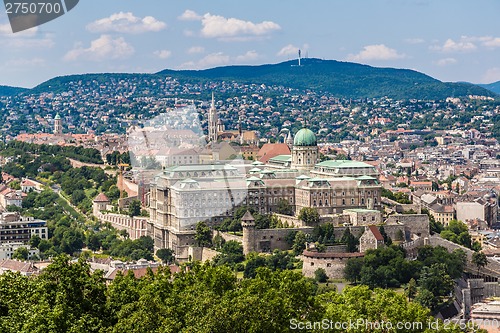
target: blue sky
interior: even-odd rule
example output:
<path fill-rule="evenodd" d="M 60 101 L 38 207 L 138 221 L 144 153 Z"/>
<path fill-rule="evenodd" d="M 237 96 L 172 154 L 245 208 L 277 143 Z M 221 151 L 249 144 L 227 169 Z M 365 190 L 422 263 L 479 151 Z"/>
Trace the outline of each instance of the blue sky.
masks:
<path fill-rule="evenodd" d="M 55 76 L 82 73 L 109 72 L 155 72 L 165 68 L 180 69 L 208 68 L 221 65 L 274 63 L 294 58 L 299 47 L 310 57 L 356 62 L 383 67 L 409 68 L 423 72 L 443 81 L 467 81 L 477 83 L 488 83 L 500 80 L 500 1 L 496 0 L 290 0 L 245 1 L 225 0 L 198 1 L 146 0 L 80 0 L 79 5 L 63 16 L 49 23 L 22 33 L 12 34 L 3 7 L 0 13 L 0 84 L 31 87 Z"/>

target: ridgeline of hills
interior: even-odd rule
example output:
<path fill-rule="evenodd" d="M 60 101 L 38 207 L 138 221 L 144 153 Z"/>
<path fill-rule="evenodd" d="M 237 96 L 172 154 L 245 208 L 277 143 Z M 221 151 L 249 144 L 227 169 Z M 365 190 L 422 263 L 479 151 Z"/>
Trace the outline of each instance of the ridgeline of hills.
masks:
<path fill-rule="evenodd" d="M 165 70 L 158 73 L 186 80 L 228 80 L 246 83 L 261 83 L 269 85 L 274 84 L 293 88 L 329 92 L 336 96 L 350 98 L 366 98 L 387 96 L 398 99 L 442 99 L 448 97 L 457 97 L 471 95 L 496 96 L 492 92 L 481 87 L 467 83 L 454 83 L 442 82 L 419 72 L 406 69 L 380 68 L 354 63 L 315 59 L 303 59 L 301 67 L 297 66 L 297 61 L 289 61 L 271 65 L 249 66 L 229 66 L 203 70 L 185 70 L 181 71 Z"/>
<path fill-rule="evenodd" d="M 354 63 L 315 59 L 311 58 L 302 60 L 302 66 L 297 66 L 297 61 L 289 61 L 280 63 L 255 66 L 226 66 L 203 70 L 164 70 L 155 74 L 87 74 L 53 78 L 30 90 L 29 93 L 52 92 L 61 92 L 67 90 L 67 83 L 77 80 L 87 81 L 95 80 L 102 84 L 111 79 L 144 78 L 169 76 L 177 79 L 181 82 L 200 83 L 211 81 L 234 81 L 239 83 L 250 84 L 280 85 L 285 87 L 331 93 L 335 96 L 349 98 L 369 98 L 386 96 L 397 99 L 415 99 L 434 100 L 471 95 L 498 97 L 495 93 L 480 86 L 468 83 L 460 83 L 442 82 L 427 75 L 413 70 L 388 68 L 380 68 Z"/>
<path fill-rule="evenodd" d="M 497 94 L 500 94 L 500 81 L 498 81 L 493 83 L 487 84 L 480 84 L 478 85 L 493 92 Z"/>
<path fill-rule="evenodd" d="M 0 85 L 0 96 L 12 96 L 23 92 L 28 90 L 29 89 L 17 87 L 13 87 Z"/>

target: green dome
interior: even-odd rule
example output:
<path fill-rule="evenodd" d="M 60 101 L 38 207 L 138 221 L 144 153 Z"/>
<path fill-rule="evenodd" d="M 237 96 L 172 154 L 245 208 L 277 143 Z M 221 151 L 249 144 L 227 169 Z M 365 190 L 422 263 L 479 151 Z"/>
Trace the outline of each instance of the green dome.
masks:
<path fill-rule="evenodd" d="M 303 128 L 297 132 L 294 137 L 294 146 L 316 146 L 317 144 L 317 140 L 315 134 L 310 130 L 306 128 Z"/>

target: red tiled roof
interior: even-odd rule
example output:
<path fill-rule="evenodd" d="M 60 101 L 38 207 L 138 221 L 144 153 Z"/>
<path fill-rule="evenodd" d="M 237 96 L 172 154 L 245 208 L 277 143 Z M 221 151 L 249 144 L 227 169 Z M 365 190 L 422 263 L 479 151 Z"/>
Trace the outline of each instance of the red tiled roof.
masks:
<path fill-rule="evenodd" d="M 269 143 L 265 143 L 259 151 L 257 155 L 259 157 L 259 161 L 266 163 L 272 158 L 279 155 L 287 155 L 291 154 L 290 150 L 286 144 L 284 143 L 277 143 L 273 144 Z"/>
<path fill-rule="evenodd" d="M 37 270 L 33 265 L 31 262 L 25 262 L 9 259 L 5 259 L 0 261 L 0 269 L 9 270 L 15 272 L 22 272 L 26 273 L 31 272 L 36 272 Z"/>
<path fill-rule="evenodd" d="M 110 202 L 109 198 L 103 193 L 101 193 L 92 201 L 95 202 Z"/>
<path fill-rule="evenodd" d="M 109 280 L 113 280 L 115 279 L 118 272 L 121 272 L 124 276 L 128 274 L 129 270 L 133 272 L 135 278 L 138 279 L 143 277 L 147 274 L 148 268 L 151 268 L 152 272 L 156 273 L 158 269 L 158 267 L 142 267 L 143 268 L 129 269 L 116 269 L 107 276 L 108 281 Z M 176 265 L 169 265 L 169 267 L 171 274 L 179 273 L 180 271 L 180 267 Z"/>
<path fill-rule="evenodd" d="M 116 269 L 106 278 L 110 280 L 111 280 L 115 279 L 118 272 L 121 272 L 124 276 L 128 274 L 129 271 L 132 271 L 136 279 L 144 277 L 147 273 L 147 269 L 151 267 L 142 267 L 144 268 L 130 269 Z M 154 274 L 158 269 L 158 267 L 152 267 L 151 270 L 152 270 Z"/>
<path fill-rule="evenodd" d="M 21 186 L 34 186 L 32 187 L 36 186 L 36 184 L 30 180 L 29 179 L 25 179 L 21 182 Z"/>
<path fill-rule="evenodd" d="M 411 181 L 410 183 L 410 187 L 412 185 L 425 185 L 432 186 L 432 181 Z"/>
<path fill-rule="evenodd" d="M 372 233 L 375 237 L 377 241 L 384 241 L 384 239 L 382 235 L 377 227 L 373 225 L 371 225 L 368 227 Z"/>
<path fill-rule="evenodd" d="M 348 258 L 363 257 L 364 253 L 357 252 L 351 253 L 344 253 L 324 252 L 319 252 L 315 251 L 303 250 L 303 255 L 307 257 L 324 258 Z"/>

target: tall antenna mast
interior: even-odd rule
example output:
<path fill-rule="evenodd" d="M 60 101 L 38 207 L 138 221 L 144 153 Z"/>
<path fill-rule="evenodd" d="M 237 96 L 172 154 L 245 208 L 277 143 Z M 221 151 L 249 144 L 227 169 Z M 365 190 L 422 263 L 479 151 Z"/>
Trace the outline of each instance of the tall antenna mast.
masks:
<path fill-rule="evenodd" d="M 298 53 L 298 66 L 301 66 L 301 51 L 299 48 Z"/>

